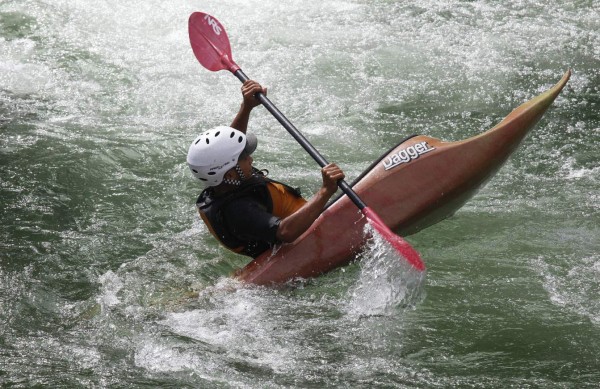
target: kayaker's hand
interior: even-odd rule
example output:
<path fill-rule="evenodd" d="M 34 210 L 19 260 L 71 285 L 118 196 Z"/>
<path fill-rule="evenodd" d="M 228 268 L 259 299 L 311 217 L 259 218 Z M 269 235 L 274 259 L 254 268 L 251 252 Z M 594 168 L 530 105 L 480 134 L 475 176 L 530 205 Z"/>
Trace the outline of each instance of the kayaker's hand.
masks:
<path fill-rule="evenodd" d="M 321 172 L 322 174 L 323 184 L 322 188 L 325 190 L 326 194 L 330 196 L 334 194 L 337 190 L 337 182 L 345 178 L 345 174 L 343 172 L 336 164 L 331 163 L 322 168 Z"/>
<path fill-rule="evenodd" d="M 241 90 L 243 97 L 243 101 L 237 114 L 230 126 L 244 133 L 246 133 L 248 125 L 250 114 L 253 108 L 260 104 L 260 101 L 255 97 L 255 93 L 262 92 L 266 97 L 267 89 L 262 87 L 260 84 L 252 80 L 248 80 L 243 83 Z"/>
<path fill-rule="evenodd" d="M 292 242 L 302 235 L 320 215 L 330 197 L 337 191 L 337 182 L 345 177 L 341 169 L 335 164 L 329 164 L 322 169 L 323 185 L 319 191 L 305 203 L 302 207 L 292 214 L 282 219 L 276 233 L 276 238 L 281 242 Z"/>
<path fill-rule="evenodd" d="M 262 87 L 259 83 L 253 80 L 248 80 L 243 83 L 241 89 L 243 97 L 243 107 L 250 110 L 260 104 L 260 102 L 255 96 L 256 93 L 262 92 L 266 97 L 267 89 Z"/>

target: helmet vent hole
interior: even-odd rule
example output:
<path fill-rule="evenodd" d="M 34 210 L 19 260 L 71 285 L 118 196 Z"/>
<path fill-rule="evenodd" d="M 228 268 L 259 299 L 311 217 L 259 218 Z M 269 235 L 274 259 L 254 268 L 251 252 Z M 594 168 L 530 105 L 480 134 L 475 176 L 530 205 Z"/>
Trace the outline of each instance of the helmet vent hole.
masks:
<path fill-rule="evenodd" d="M 198 171 L 194 169 L 192 169 L 193 173 L 199 174 L 198 173 Z"/>
<path fill-rule="evenodd" d="M 207 144 L 211 143 L 210 142 L 208 138 L 205 139 L 206 143 Z"/>
<path fill-rule="evenodd" d="M 243 139 L 243 137 L 241 136 L 239 136 L 238 141 L 238 143 L 242 143 Z"/>
<path fill-rule="evenodd" d="M 231 132 L 230 137 L 231 138 L 233 138 L 235 134 L 235 132 Z"/>
<path fill-rule="evenodd" d="M 217 173 L 215 172 L 209 172 L 208 175 L 214 175 Z"/>
<path fill-rule="evenodd" d="M 216 132 L 214 136 L 217 137 L 220 135 L 220 131 Z"/>
<path fill-rule="evenodd" d="M 201 138 L 199 138 L 194 144 L 196 145 L 200 142 Z"/>
<path fill-rule="evenodd" d="M 207 179 L 203 178 L 198 178 L 202 181 L 207 181 Z"/>

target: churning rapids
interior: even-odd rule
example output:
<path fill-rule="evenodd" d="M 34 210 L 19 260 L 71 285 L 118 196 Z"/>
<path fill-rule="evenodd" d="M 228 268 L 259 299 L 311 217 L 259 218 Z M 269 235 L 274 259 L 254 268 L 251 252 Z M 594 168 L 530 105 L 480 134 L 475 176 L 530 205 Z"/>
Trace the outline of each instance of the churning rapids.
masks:
<path fill-rule="evenodd" d="M 377 387 L 594 388 L 600 381 L 600 9 L 598 1 L 385 1 L 363 0 L 315 1 L 233 1 L 1 0 L 0 5 L 0 213 L 0 387 L 195 387 L 202 388 Z M 328 159 L 342 165 L 350 181 L 391 146 L 410 134 L 424 134 L 446 140 L 461 140 L 490 128 L 515 107 L 554 84 L 568 67 L 574 69 L 570 82 L 548 112 L 494 179 L 450 219 L 407 238 L 424 258 L 428 268 L 426 280 L 409 273 L 376 239 L 354 263 L 318 278 L 276 288 L 248 287 L 227 277 L 247 261 L 219 248 L 198 218 L 193 205 L 200 188 L 186 169 L 185 156 L 190 141 L 203 129 L 230 122 L 240 103 L 239 81 L 227 73 L 209 73 L 194 60 L 187 34 L 187 17 L 196 10 L 213 14 L 227 27 L 235 59 L 249 76 L 269 87 L 269 97 Z M 254 164 L 310 195 L 319 187 L 319 168 L 265 110 L 256 109 L 250 124 L 260 140 Z"/>

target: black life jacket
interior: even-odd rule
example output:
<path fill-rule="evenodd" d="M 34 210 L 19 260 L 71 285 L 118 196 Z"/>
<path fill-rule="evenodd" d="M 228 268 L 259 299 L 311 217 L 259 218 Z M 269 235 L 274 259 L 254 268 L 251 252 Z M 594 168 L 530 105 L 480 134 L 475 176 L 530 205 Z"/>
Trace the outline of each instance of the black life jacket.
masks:
<path fill-rule="evenodd" d="M 232 251 L 255 258 L 263 252 L 272 247 L 272 243 L 263 241 L 249 241 L 241 240 L 232 233 L 232 226 L 228 226 L 222 210 L 229 204 L 237 199 L 249 197 L 259 203 L 267 212 L 272 213 L 274 208 L 273 200 L 268 186 L 273 184 L 283 186 L 287 192 L 291 195 L 301 199 L 300 190 L 270 179 L 260 173 L 244 181 L 237 189 L 222 196 L 215 196 L 213 188 L 209 187 L 202 192 L 198 198 L 196 204 L 201 217 L 211 233 L 219 242 Z"/>

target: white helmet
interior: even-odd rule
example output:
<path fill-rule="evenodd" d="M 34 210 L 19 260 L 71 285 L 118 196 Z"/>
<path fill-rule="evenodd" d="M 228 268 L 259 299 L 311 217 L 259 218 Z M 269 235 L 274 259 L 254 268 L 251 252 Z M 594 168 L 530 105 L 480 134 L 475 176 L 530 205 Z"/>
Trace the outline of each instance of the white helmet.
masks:
<path fill-rule="evenodd" d="M 256 137 L 250 134 L 248 137 L 240 131 L 230 127 L 224 126 L 220 126 L 207 131 L 196 138 L 192 143 L 189 148 L 187 156 L 187 163 L 194 176 L 201 180 L 208 186 L 216 186 L 221 183 L 226 172 L 236 166 L 240 155 L 245 150 L 250 155 L 256 147 Z"/>

